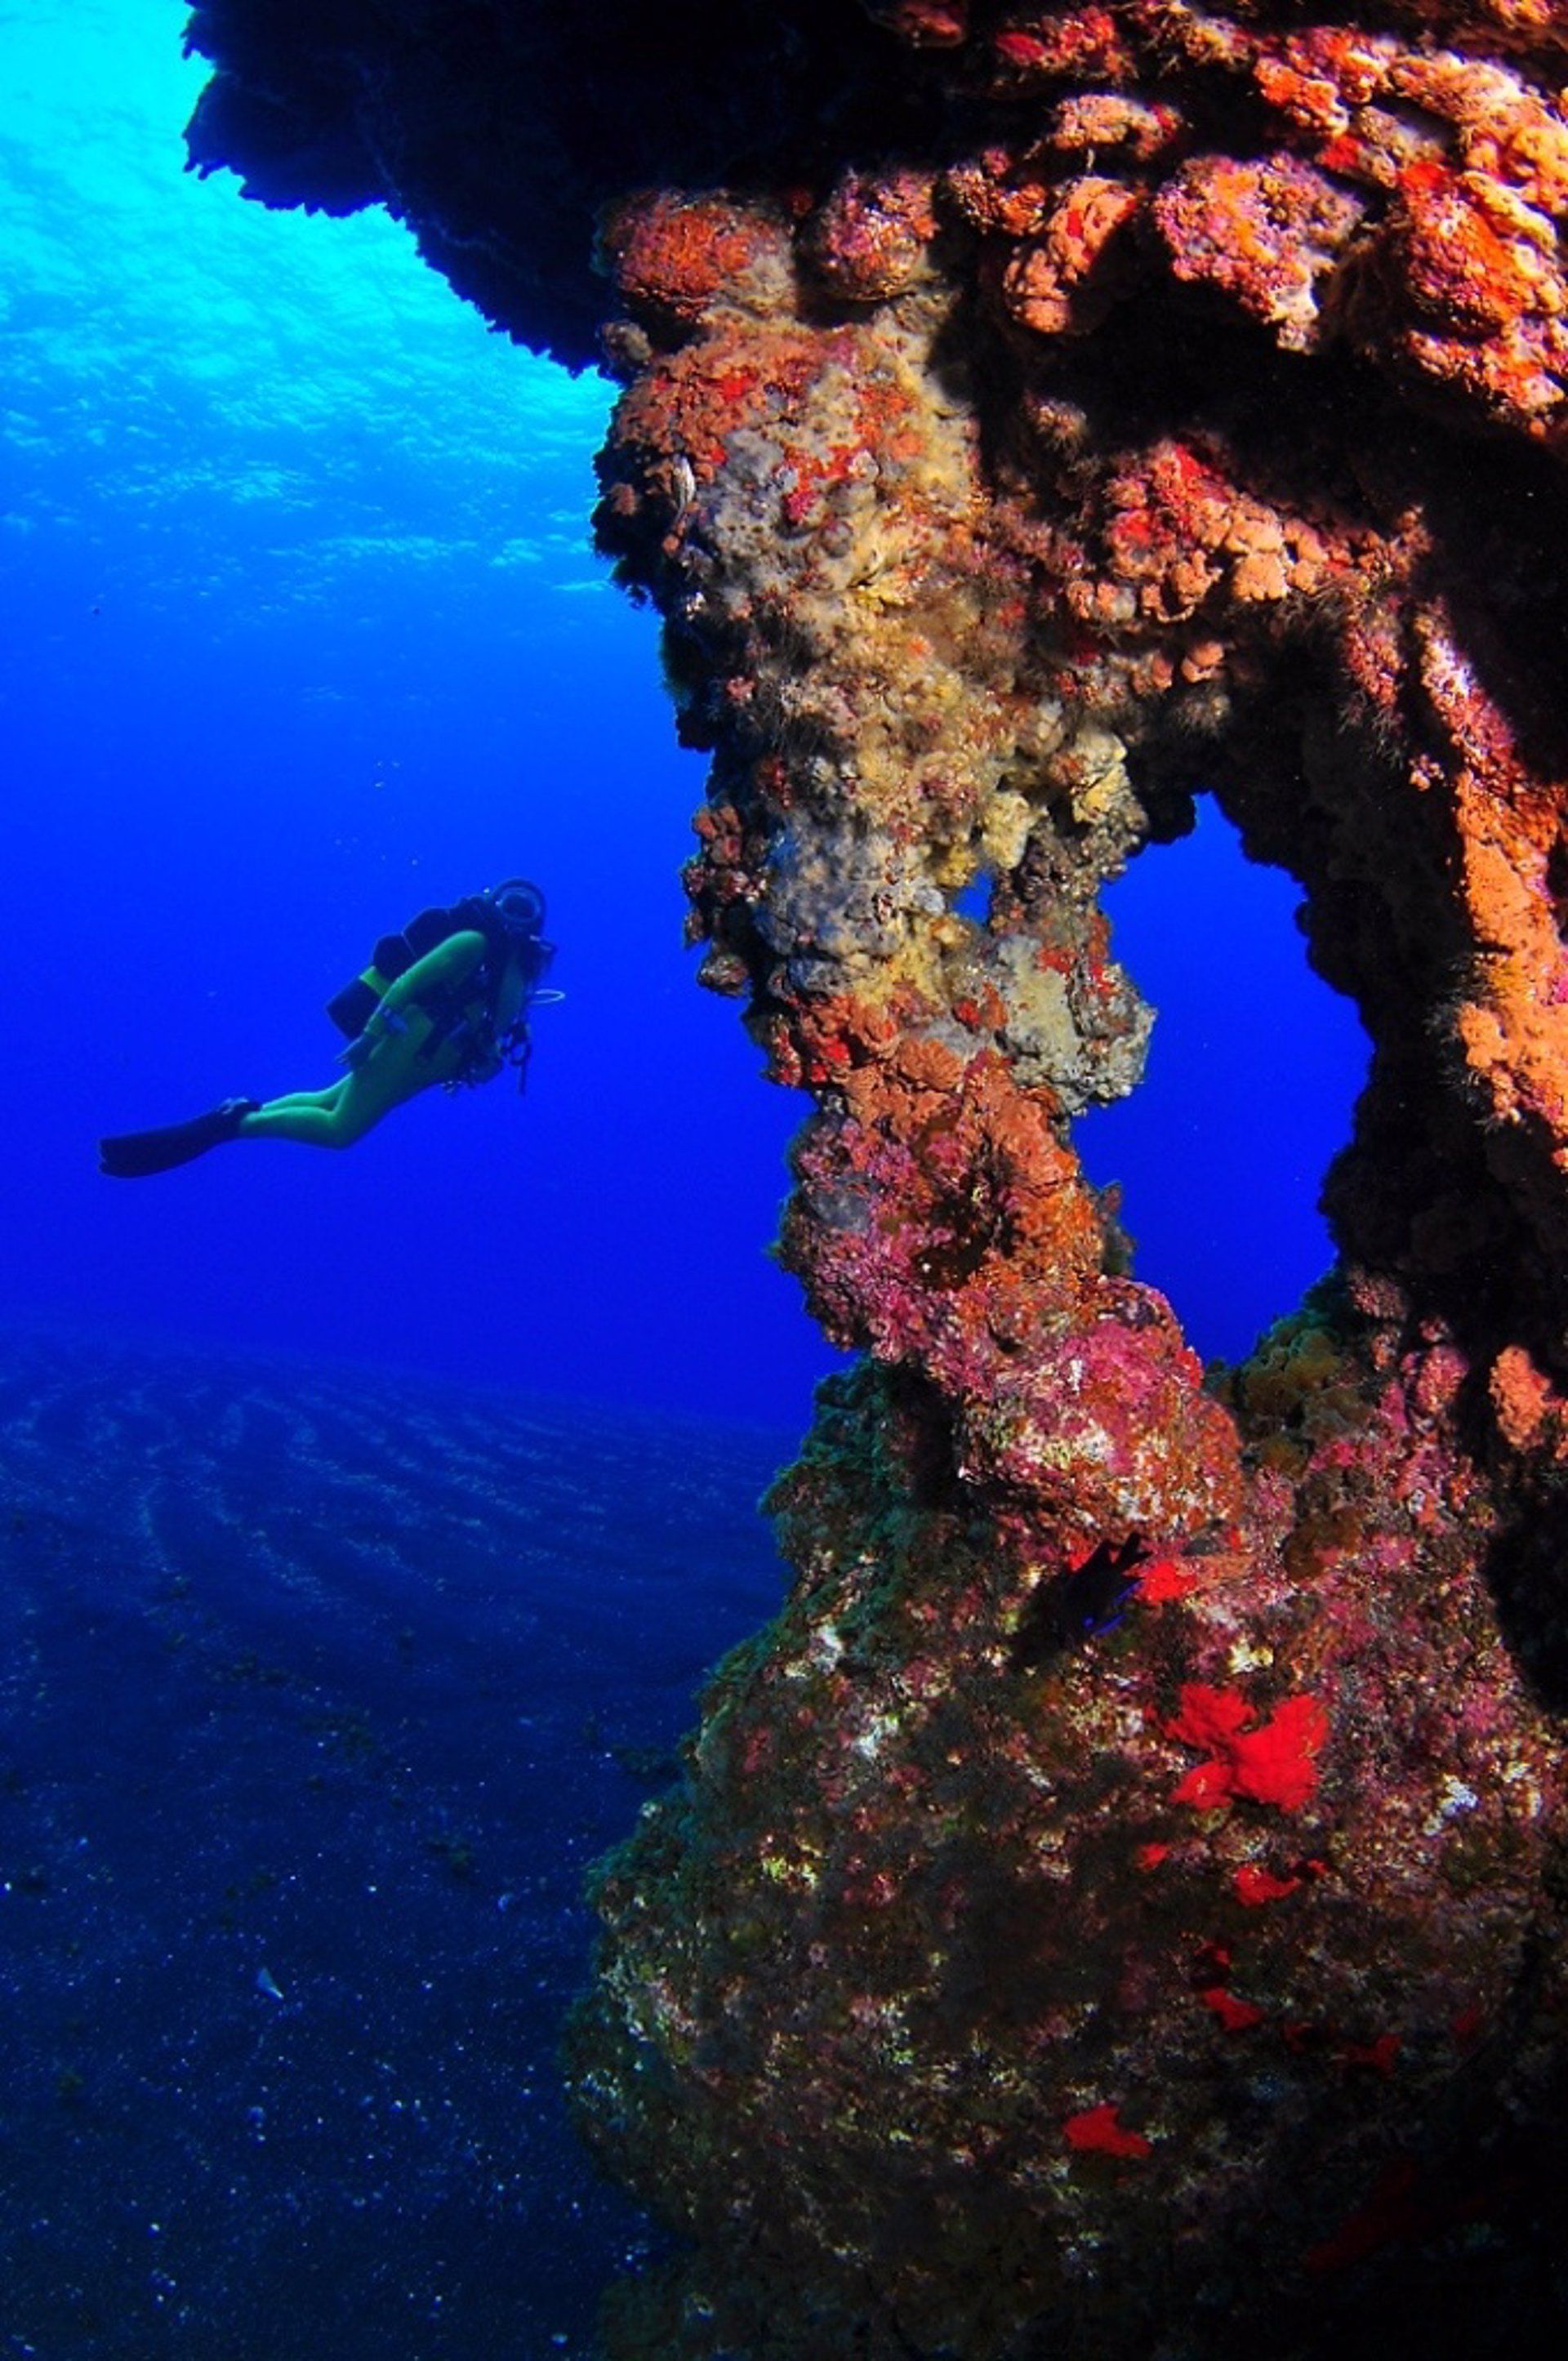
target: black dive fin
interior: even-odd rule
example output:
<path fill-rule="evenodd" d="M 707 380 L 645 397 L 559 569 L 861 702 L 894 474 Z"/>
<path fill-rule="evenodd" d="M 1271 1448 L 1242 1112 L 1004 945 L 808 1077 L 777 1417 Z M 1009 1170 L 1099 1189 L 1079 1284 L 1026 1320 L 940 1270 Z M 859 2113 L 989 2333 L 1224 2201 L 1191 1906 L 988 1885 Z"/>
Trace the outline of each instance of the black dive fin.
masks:
<path fill-rule="evenodd" d="M 255 1099 L 236 1098 L 182 1124 L 102 1139 L 99 1143 L 100 1170 L 115 1178 L 144 1177 L 180 1166 L 237 1137 L 242 1118 L 259 1104 Z"/>

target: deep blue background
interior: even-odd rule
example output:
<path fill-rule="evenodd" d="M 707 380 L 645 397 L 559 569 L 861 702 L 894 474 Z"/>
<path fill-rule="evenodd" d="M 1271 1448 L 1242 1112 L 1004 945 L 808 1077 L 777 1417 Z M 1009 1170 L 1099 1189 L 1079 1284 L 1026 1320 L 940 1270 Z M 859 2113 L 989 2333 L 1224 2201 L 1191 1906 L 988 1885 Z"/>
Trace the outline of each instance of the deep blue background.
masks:
<path fill-rule="evenodd" d="M 0 1318 L 43 1316 L 249 1348 L 280 1346 L 601 1399 L 800 1423 L 828 1354 L 764 1252 L 786 1183 L 781 1151 L 805 1106 L 763 1085 L 734 1010 L 694 987 L 677 875 L 703 765 L 674 747 L 651 620 L 615 594 L 587 549 L 592 458 L 609 396 L 487 335 L 387 220 L 274 215 L 182 172 L 180 132 L 202 74 L 179 56 L 176 0 L 51 0 L 0 29 L 11 378 L 0 527 L 0 939 L 12 979 L 0 1075 Z M 1096 1177 L 1122 1176 L 1143 1274 L 1172 1291 L 1201 1350 L 1235 1354 L 1328 1260 L 1311 1202 L 1365 1061 L 1354 1020 L 1306 974 L 1288 881 L 1247 870 L 1214 818 L 1192 843 L 1148 855 L 1111 897 L 1119 952 L 1163 1013 L 1146 1090 L 1086 1130 Z M 236 1091 L 263 1095 L 328 1080 L 335 1044 L 320 1009 L 380 932 L 422 905 L 521 869 L 546 886 L 565 1004 L 540 1016 L 531 1086 L 418 1102 L 343 1159 L 278 1147 L 236 1149 L 145 1186 L 108 1183 L 93 1169 L 96 1133 L 179 1118 Z"/>

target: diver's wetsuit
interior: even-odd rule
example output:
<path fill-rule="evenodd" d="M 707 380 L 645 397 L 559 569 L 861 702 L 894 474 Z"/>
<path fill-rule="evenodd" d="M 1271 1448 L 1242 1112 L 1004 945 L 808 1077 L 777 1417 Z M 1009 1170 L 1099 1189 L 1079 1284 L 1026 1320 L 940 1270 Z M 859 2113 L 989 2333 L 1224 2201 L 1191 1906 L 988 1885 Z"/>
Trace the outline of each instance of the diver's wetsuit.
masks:
<path fill-rule="evenodd" d="M 510 958 L 496 989 L 461 997 L 462 984 L 480 970 L 489 947 L 483 933 L 468 928 L 448 938 L 389 985 L 366 1031 L 375 1045 L 365 1061 L 324 1091 L 285 1094 L 241 1115 L 235 1137 L 289 1139 L 328 1148 L 350 1147 L 395 1106 L 433 1084 L 488 1079 L 502 1068 L 499 1044 L 520 1015 L 528 983 L 520 958 Z M 444 1023 L 445 1037 L 432 1046 L 432 1037 Z"/>

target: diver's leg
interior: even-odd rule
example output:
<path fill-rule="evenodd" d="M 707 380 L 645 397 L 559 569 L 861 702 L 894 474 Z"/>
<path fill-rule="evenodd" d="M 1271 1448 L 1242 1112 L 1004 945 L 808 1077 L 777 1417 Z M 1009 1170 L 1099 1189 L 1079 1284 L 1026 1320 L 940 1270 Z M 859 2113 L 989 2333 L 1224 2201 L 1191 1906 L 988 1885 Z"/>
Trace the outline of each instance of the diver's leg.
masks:
<path fill-rule="evenodd" d="M 238 1137 L 272 1137 L 300 1140 L 313 1144 L 332 1145 L 331 1123 L 345 1092 L 346 1078 L 321 1091 L 287 1093 L 272 1098 L 248 1112 L 240 1121 Z"/>
<path fill-rule="evenodd" d="M 269 1103 L 244 1115 L 237 1135 L 243 1138 L 278 1138 L 330 1148 L 344 1148 L 355 1143 L 391 1109 L 423 1088 L 427 1075 L 413 1065 L 413 1045 L 400 1037 L 378 1047 L 367 1064 L 355 1070 L 329 1091 L 319 1093 L 298 1093 Z"/>
<path fill-rule="evenodd" d="M 237 1136 L 241 1138 L 280 1138 L 321 1145 L 332 1145 L 333 1111 L 328 1107 L 292 1101 L 279 1101 L 257 1109 L 244 1116 Z"/>
<path fill-rule="evenodd" d="M 345 1086 L 345 1080 L 340 1080 L 324 1089 L 313 1092 L 302 1092 L 280 1094 L 263 1103 L 266 1108 L 273 1110 L 306 1106 L 319 1106 L 330 1108 L 340 1096 Z"/>

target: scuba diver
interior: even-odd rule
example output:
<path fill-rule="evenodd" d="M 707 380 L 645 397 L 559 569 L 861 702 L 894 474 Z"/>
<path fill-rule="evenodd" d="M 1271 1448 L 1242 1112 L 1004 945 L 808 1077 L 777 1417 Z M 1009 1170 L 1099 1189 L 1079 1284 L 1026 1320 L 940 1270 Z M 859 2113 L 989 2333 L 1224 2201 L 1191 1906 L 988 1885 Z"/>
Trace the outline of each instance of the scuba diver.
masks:
<path fill-rule="evenodd" d="M 100 1170 L 117 1178 L 145 1177 L 192 1160 L 236 1138 L 284 1139 L 333 1148 L 350 1147 L 393 1108 L 436 1083 L 450 1090 L 490 1081 L 510 1063 L 524 1082 L 530 1046 L 527 1018 L 530 1007 L 562 996 L 540 988 L 555 948 L 543 939 L 544 899 L 533 884 L 514 878 L 445 907 L 422 911 L 402 932 L 378 940 L 370 965 L 328 1004 L 327 1013 L 349 1040 L 339 1060 L 349 1071 L 325 1090 L 286 1094 L 265 1102 L 236 1097 L 185 1123 L 100 1140 Z"/>

